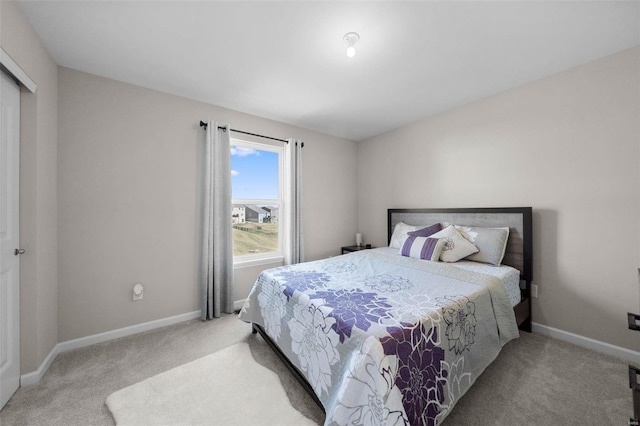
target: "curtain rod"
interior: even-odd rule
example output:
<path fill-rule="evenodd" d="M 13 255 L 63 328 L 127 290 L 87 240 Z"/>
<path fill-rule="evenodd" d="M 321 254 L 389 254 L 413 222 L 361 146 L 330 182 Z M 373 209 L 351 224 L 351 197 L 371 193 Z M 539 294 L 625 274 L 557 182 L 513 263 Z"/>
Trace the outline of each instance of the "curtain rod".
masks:
<path fill-rule="evenodd" d="M 230 131 L 258 137 L 267 139 L 274 140 L 286 143 L 289 141 L 281 139 L 268 136 L 261 135 L 244 131 L 234 129 L 230 129 Z M 202 121 L 200 121 L 200 127 L 204 127 L 206 129 L 208 125 L 209 124 Z M 226 127 L 218 126 L 218 129 L 222 129 L 223 131 L 227 131 Z"/>

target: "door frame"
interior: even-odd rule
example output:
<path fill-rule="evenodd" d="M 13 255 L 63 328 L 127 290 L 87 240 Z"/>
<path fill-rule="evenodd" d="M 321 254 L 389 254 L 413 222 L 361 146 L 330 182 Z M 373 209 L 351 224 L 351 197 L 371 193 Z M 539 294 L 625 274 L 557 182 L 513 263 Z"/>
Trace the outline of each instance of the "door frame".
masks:
<path fill-rule="evenodd" d="M 0 47 L 0 66 L 18 81 L 20 85 L 24 86 L 28 90 L 32 93 L 35 93 L 37 89 L 37 85 L 28 75 L 12 58 L 4 49 L 5 48 Z"/>

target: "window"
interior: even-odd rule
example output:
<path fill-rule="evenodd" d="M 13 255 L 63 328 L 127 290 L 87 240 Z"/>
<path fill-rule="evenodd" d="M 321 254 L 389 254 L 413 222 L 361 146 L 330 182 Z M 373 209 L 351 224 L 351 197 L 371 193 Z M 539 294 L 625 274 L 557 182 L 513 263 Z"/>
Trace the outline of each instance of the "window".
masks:
<path fill-rule="evenodd" d="M 256 260 L 273 259 L 283 257 L 283 214 L 284 205 L 283 196 L 283 147 L 270 144 L 231 139 L 232 218 L 234 257 L 235 264 Z"/>

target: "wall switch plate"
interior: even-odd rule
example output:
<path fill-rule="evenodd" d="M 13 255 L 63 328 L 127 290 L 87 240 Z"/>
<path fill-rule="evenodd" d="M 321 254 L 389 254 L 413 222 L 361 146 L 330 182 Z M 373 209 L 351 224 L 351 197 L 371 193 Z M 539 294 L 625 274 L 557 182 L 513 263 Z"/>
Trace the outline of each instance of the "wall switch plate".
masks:
<path fill-rule="evenodd" d="M 531 285 L 531 296 L 534 298 L 538 298 L 538 286 L 536 285 Z"/>
<path fill-rule="evenodd" d="M 134 301 L 143 299 L 144 288 L 141 283 L 136 283 L 133 288 L 132 293 L 133 297 L 132 298 Z"/>

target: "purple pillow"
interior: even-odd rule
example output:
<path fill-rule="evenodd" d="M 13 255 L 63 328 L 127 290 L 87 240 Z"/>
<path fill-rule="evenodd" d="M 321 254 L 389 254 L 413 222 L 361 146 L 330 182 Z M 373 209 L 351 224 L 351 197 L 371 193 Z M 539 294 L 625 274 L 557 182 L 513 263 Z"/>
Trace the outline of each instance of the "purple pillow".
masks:
<path fill-rule="evenodd" d="M 428 227 L 420 229 L 415 231 L 409 232 L 408 233 L 409 236 L 422 237 L 428 237 L 440 231 L 442 228 L 440 223 L 436 223 Z"/>

